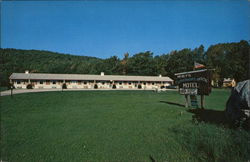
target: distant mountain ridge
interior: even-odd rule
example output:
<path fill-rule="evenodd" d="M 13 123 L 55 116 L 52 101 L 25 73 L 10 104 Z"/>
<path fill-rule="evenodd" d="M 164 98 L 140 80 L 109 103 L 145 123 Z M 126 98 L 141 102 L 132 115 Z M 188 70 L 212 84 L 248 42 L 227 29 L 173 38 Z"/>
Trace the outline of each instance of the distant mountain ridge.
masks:
<path fill-rule="evenodd" d="M 99 59 L 101 58 L 90 56 L 85 56 L 73 54 L 65 53 L 56 52 L 45 50 L 28 49 L 23 49 L 7 48 L 0 48 L 1 51 L 12 52 L 14 55 L 14 53 L 19 54 L 40 54 L 55 55 L 73 56 L 74 58 L 74 56 L 79 57 L 88 58 Z"/>
<path fill-rule="evenodd" d="M 155 56 L 149 51 L 137 53 L 131 56 L 127 53 L 125 54 L 123 59 L 119 59 L 116 55 L 106 59 L 87 56 L 78 56 L 41 50 L 24 50 L 7 48 L 7 49 L 0 48 L 0 78 L 1 86 L 6 86 L 9 82 L 9 77 L 13 72 L 22 73 L 26 70 L 35 73 L 82 74 L 100 74 L 100 72 L 105 72 L 105 74 L 120 75 L 134 75 L 155 76 L 160 74 L 163 76 L 167 76 L 175 80 L 175 73 L 193 70 L 195 62 L 205 65 L 205 68 L 210 68 L 215 69 L 213 79 L 218 85 L 222 85 L 223 79 L 226 78 L 234 78 L 237 82 L 248 79 L 250 75 L 249 68 L 250 70 L 250 46 L 248 41 L 243 40 L 239 42 L 227 43 L 219 43 L 211 46 L 205 51 L 203 45 L 193 49 L 187 48 L 180 50 L 175 50 L 169 53 Z"/>
<path fill-rule="evenodd" d="M 23 73 L 26 70 L 30 70 L 31 72 L 50 73 L 97 73 L 93 71 L 89 71 L 84 68 L 83 67 L 81 71 L 81 66 L 90 67 L 94 64 L 103 60 L 95 57 L 83 56 L 78 56 L 67 54 L 62 54 L 60 53 L 41 50 L 27 50 L 13 49 L 9 48 L 5 49 L 1 48 L 0 51 L 0 55 L 1 59 L 0 63 L 1 67 L 1 84 L 5 85 L 7 84 L 9 75 L 13 72 L 19 72 Z"/>

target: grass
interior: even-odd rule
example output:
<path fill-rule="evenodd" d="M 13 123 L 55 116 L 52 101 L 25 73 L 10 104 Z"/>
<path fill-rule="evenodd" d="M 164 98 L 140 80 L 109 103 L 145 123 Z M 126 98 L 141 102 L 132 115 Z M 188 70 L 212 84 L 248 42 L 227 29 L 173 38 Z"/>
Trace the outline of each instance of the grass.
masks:
<path fill-rule="evenodd" d="M 8 87 L 0 87 L 0 91 L 3 91 L 8 90 Z"/>
<path fill-rule="evenodd" d="M 230 129 L 221 124 L 192 121 L 193 114 L 180 105 L 184 105 L 184 97 L 173 91 L 158 93 L 146 91 L 92 91 L 68 92 L 55 92 L 23 94 L 16 95 L 12 98 L 8 96 L 1 97 L 1 159 L 5 161 L 89 161 L 203 161 L 246 161 L 250 160 L 250 148 L 249 144 L 250 134 L 243 130 L 238 130 Z M 224 110 L 226 101 L 230 94 L 229 90 L 214 90 L 211 95 L 205 98 L 206 109 L 218 111 Z M 168 101 L 176 104 L 167 104 Z"/>

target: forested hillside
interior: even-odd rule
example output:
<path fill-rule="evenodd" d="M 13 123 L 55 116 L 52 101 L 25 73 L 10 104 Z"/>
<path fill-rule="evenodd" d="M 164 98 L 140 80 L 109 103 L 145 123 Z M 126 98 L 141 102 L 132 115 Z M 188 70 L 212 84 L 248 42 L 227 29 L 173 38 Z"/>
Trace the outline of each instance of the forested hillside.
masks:
<path fill-rule="evenodd" d="M 6 85 L 8 82 L 8 78 L 12 72 L 19 72 L 23 73 L 25 70 L 29 70 L 30 72 L 37 73 L 98 73 L 93 69 L 97 69 L 94 67 L 98 63 L 103 61 L 101 59 L 93 57 L 81 56 L 75 56 L 67 54 L 61 54 L 47 51 L 29 50 L 7 49 L 0 49 L 1 63 L 0 61 L 1 69 L 1 81 L 2 85 Z"/>
<path fill-rule="evenodd" d="M 135 54 L 129 57 L 129 53 L 125 54 L 123 59 L 119 59 L 116 55 L 106 59 L 101 59 L 93 57 L 81 56 L 77 56 L 66 54 L 61 54 L 47 51 L 31 50 L 5 49 L 0 49 L 0 54 L 1 60 L 0 64 L 1 68 L 1 85 L 5 86 L 9 83 L 8 78 L 12 72 L 23 72 L 27 70 L 34 73 L 63 73 L 86 74 L 99 74 L 103 71 L 107 74 L 134 75 L 157 75 L 161 74 L 175 79 L 174 73 L 193 70 L 194 61 L 204 64 L 208 68 L 215 68 L 214 80 L 222 83 L 223 78 L 234 78 L 238 81 L 249 79 L 249 56 L 250 46 L 247 41 L 241 41 L 237 43 L 223 43 L 210 46 L 205 52 L 203 44 L 194 49 L 188 49 L 176 50 L 165 54 L 154 56 L 152 52 L 148 51 Z"/>

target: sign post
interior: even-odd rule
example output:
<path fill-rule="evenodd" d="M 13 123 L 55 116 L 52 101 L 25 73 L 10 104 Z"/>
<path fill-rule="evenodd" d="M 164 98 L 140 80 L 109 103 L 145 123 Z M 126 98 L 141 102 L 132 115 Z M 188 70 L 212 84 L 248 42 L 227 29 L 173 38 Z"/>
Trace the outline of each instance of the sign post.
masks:
<path fill-rule="evenodd" d="M 204 95 L 201 95 L 201 108 L 204 109 Z"/>
<path fill-rule="evenodd" d="M 12 82 L 10 86 L 11 94 L 11 98 L 13 98 L 13 90 L 14 86 Z"/>
<path fill-rule="evenodd" d="M 200 95 L 200 104 L 201 108 L 204 108 L 204 95 L 209 95 L 211 92 L 212 87 L 211 86 L 212 70 L 208 69 L 201 69 L 203 70 L 198 70 L 185 72 L 174 74 L 177 76 L 177 80 L 179 87 L 179 92 L 181 95 L 185 95 L 185 99 L 186 101 L 185 106 L 188 107 L 188 95 L 190 95 L 191 106 L 198 107 L 197 95 Z"/>
<path fill-rule="evenodd" d="M 188 95 L 185 95 L 185 107 L 188 108 L 189 104 L 188 99 Z"/>

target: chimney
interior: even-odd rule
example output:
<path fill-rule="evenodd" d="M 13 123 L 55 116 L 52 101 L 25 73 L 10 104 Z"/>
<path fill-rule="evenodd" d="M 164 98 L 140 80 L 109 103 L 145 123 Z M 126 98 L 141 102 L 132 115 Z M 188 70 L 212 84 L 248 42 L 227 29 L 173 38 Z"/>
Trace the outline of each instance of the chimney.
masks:
<path fill-rule="evenodd" d="M 160 77 L 162 77 L 161 73 L 159 76 Z"/>
<path fill-rule="evenodd" d="M 29 70 L 25 70 L 25 74 L 29 74 Z"/>
<path fill-rule="evenodd" d="M 101 76 L 104 76 L 104 72 L 101 72 Z"/>

